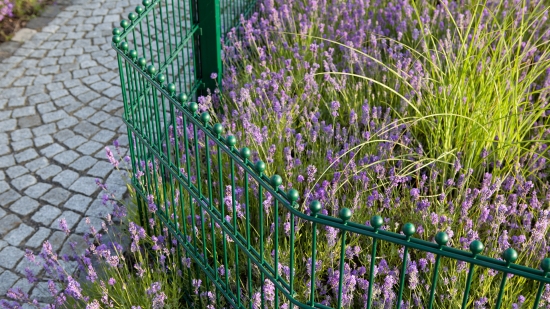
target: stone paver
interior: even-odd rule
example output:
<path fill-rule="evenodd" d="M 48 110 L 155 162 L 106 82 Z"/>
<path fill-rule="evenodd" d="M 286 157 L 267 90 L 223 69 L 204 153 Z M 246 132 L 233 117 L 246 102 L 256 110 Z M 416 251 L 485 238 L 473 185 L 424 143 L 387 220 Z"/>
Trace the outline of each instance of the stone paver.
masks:
<path fill-rule="evenodd" d="M 95 183 L 96 177 L 117 191 L 115 197 L 126 192 L 118 174 L 113 175 L 113 169 L 106 158 L 104 148 L 117 139 L 124 148 L 128 145 L 125 127 L 121 118 L 123 107 L 116 57 L 111 47 L 112 27 L 119 27 L 119 22 L 140 3 L 124 0 L 61 0 L 62 5 L 45 9 L 45 15 L 32 20 L 14 38 L 20 42 L 7 42 L 0 56 L 0 300 L 5 299 L 8 288 L 19 287 L 42 303 L 54 301 L 48 290 L 48 279 L 41 267 L 26 261 L 24 254 L 27 249 L 38 254 L 45 239 L 49 241 L 56 253 L 70 253 L 70 241 L 81 241 L 76 250 L 83 251 L 82 235 L 90 231 L 90 225 L 100 231 L 104 215 L 113 209 L 101 203 L 102 192 Z M 24 273 L 26 266 L 38 273 L 38 281 L 32 284 L 28 283 Z M 72 232 L 68 237 L 59 227 L 60 219 L 65 219 Z M 66 263 L 75 270 L 76 264 Z"/>

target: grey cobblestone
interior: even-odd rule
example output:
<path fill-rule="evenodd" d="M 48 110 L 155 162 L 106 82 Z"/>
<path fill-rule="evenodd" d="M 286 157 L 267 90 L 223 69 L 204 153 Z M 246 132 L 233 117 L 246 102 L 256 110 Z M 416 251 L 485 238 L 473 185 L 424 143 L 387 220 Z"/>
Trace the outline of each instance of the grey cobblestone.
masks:
<path fill-rule="evenodd" d="M 17 123 L 15 119 L 8 119 L 6 120 L 0 121 L 0 132 L 12 131 L 13 130 L 16 128 L 16 123 Z"/>
<path fill-rule="evenodd" d="M 70 198 L 65 204 L 64 207 L 68 209 L 69 209 L 83 213 L 85 213 L 92 200 L 92 198 L 83 195 L 77 194 L 76 194 Z"/>
<path fill-rule="evenodd" d="M 50 235 L 51 231 L 50 229 L 43 227 L 39 227 L 39 230 L 27 241 L 25 245 L 32 248 L 37 248 L 41 246 L 42 244 L 47 238 Z"/>
<path fill-rule="evenodd" d="M 60 231 L 56 231 L 50 236 L 49 241 L 51 243 L 53 251 L 58 251 L 61 247 L 67 236 L 65 233 L 65 232 Z"/>
<path fill-rule="evenodd" d="M 32 138 L 32 134 L 30 129 L 26 128 L 28 129 L 22 129 L 14 131 L 11 133 L 11 137 L 12 141 L 18 141 L 23 139 Z"/>
<path fill-rule="evenodd" d="M 2 180 L 1 182 L 0 180 L 0 193 L 4 193 L 5 192 L 9 189 L 10 189 L 10 187 L 8 183 L 6 181 Z"/>
<path fill-rule="evenodd" d="M 74 117 L 70 116 L 72 117 L 68 117 L 58 122 L 57 123 L 59 129 L 63 129 L 68 128 L 78 123 L 78 120 Z M 66 109 L 65 109 L 66 111 L 68 110 Z"/>
<path fill-rule="evenodd" d="M 48 165 L 48 161 L 46 158 L 42 157 L 40 157 L 30 162 L 26 163 L 25 167 L 29 169 L 30 171 L 34 172 L 39 169 Z"/>
<path fill-rule="evenodd" d="M 24 196 L 16 202 L 10 207 L 10 210 L 21 215 L 25 216 L 35 211 L 40 205 L 36 200 L 32 199 L 27 196 Z"/>
<path fill-rule="evenodd" d="M 54 206 L 59 206 L 69 198 L 70 194 L 70 192 L 62 188 L 56 187 L 48 192 L 47 194 L 43 195 L 40 199 Z"/>
<path fill-rule="evenodd" d="M 51 188 L 52 186 L 51 184 L 43 183 L 38 183 L 26 189 L 24 193 L 28 196 L 32 198 L 37 199 L 39 198 Z"/>
<path fill-rule="evenodd" d="M 25 116 L 29 116 L 34 114 L 35 112 L 35 107 L 33 106 L 29 106 L 20 108 L 14 110 L 13 113 L 12 117 L 17 118 Z"/>
<path fill-rule="evenodd" d="M 80 235 L 71 235 L 68 241 L 64 232 L 58 230 L 58 220 L 64 216 L 74 233 L 81 234 L 90 231 L 84 215 L 90 216 L 89 222 L 98 231 L 101 227 L 102 217 L 113 208 L 101 204 L 101 193 L 94 180 L 97 176 L 120 196 L 126 191 L 119 174 L 113 173 L 102 148 L 111 144 L 112 140 L 126 131 L 120 118 L 122 108 L 120 82 L 117 70 L 116 54 L 110 46 L 112 26 L 117 26 L 122 14 L 133 10 L 129 1 L 117 0 L 111 2 L 84 0 L 74 0 L 76 5 L 65 7 L 47 26 L 43 26 L 31 39 L 11 51 L 14 55 L 0 63 L 0 207 L 0 263 L 6 262 L 8 256 L 12 264 L 0 266 L 0 299 L 5 298 L 4 287 L 21 286 L 40 302 L 53 301 L 43 276 L 34 288 L 21 275 L 25 267 L 32 266 L 22 260 L 23 248 L 39 249 L 44 240 L 49 240 L 56 253 L 69 252 L 69 241 L 80 239 Z M 127 147 L 127 139 L 120 139 L 121 146 Z M 44 274 L 39 268 L 34 270 Z"/>
<path fill-rule="evenodd" d="M 0 195 L 0 205 L 4 207 L 13 202 L 17 200 L 22 196 L 16 191 L 12 189 L 10 189 Z"/>
<path fill-rule="evenodd" d="M 12 180 L 11 184 L 17 189 L 20 191 L 36 183 L 37 181 L 35 177 L 31 175 L 24 175 Z"/>
<path fill-rule="evenodd" d="M 49 165 L 37 171 L 36 174 L 42 178 L 44 180 L 46 180 L 58 174 L 62 170 L 61 167 L 60 167 L 56 165 Z"/>
<path fill-rule="evenodd" d="M 14 228 L 16 228 L 20 223 L 21 225 L 22 221 L 17 215 L 11 214 L 0 219 L 0 235 L 4 236 L 5 235 L 11 230 Z"/>
<path fill-rule="evenodd" d="M 59 141 L 62 142 L 76 135 L 71 130 L 65 129 L 66 130 L 62 130 L 53 135 L 54 138 Z"/>
<path fill-rule="evenodd" d="M 13 246 L 17 246 L 21 244 L 23 240 L 30 236 L 34 231 L 34 229 L 28 225 L 22 224 L 19 227 L 9 232 L 3 239 Z"/>
<path fill-rule="evenodd" d="M 6 174 L 12 179 L 14 179 L 20 176 L 29 172 L 30 171 L 26 168 L 22 166 L 17 165 L 11 167 L 6 170 Z"/>
<path fill-rule="evenodd" d="M 12 143 L 11 145 L 14 151 L 19 151 L 27 148 L 33 146 L 33 143 L 31 139 L 26 139 L 16 142 Z"/>
<path fill-rule="evenodd" d="M 49 135 L 43 135 L 45 136 L 41 136 L 34 139 L 34 143 L 36 147 L 41 147 L 45 145 L 53 143 L 53 138 Z"/>
<path fill-rule="evenodd" d="M 18 118 L 18 126 L 22 128 L 35 127 L 42 124 L 42 121 L 40 116 L 38 115 L 33 115 L 31 116 Z"/>
<path fill-rule="evenodd" d="M 13 166 L 15 163 L 14 157 L 15 156 L 11 155 L 0 156 L 0 168 L 5 168 L 11 166 Z"/>
<path fill-rule="evenodd" d="M 81 216 L 73 211 L 67 211 L 69 210 L 65 211 L 51 224 L 51 228 L 60 230 L 60 221 L 61 219 L 65 219 L 66 223 L 68 229 L 72 229 L 78 222 L 79 221 Z"/>
<path fill-rule="evenodd" d="M 52 181 L 61 184 L 64 188 L 68 188 L 79 176 L 79 174 L 71 170 L 64 170 L 53 178 Z"/>
<path fill-rule="evenodd" d="M 34 135 L 36 136 L 40 136 L 48 134 L 51 134 L 56 132 L 56 125 L 52 123 L 50 124 L 46 124 L 32 129 Z"/>
<path fill-rule="evenodd" d="M 0 266 L 6 268 L 10 269 L 15 267 L 19 261 L 24 255 L 24 251 L 12 246 L 9 246 L 5 248 L 0 252 Z"/>
<path fill-rule="evenodd" d="M 23 276 L 26 276 L 25 270 L 26 268 L 30 269 L 33 273 L 35 275 L 39 274 L 40 272 L 43 268 L 43 264 L 44 260 L 39 255 L 35 256 L 35 262 L 33 262 L 26 258 L 21 259 L 21 260 L 18 264 L 15 269 L 17 273 Z M 32 287 L 32 286 L 27 283 L 27 286 Z M 26 281 L 26 278 L 22 278 L 22 279 Z"/>
<path fill-rule="evenodd" d="M 103 145 L 99 143 L 92 141 L 90 141 L 86 143 L 77 148 L 76 150 L 85 155 L 92 155 L 96 152 L 101 148 L 103 147 Z"/>
<path fill-rule="evenodd" d="M 65 148 L 60 145 L 56 143 L 51 145 L 41 150 L 40 151 L 41 154 L 49 158 L 50 158 L 59 153 L 65 150 Z"/>
<path fill-rule="evenodd" d="M 63 152 L 53 157 L 53 160 L 61 164 L 68 165 L 74 161 L 79 157 L 78 153 L 75 152 L 71 150 L 69 150 L 64 152 Z"/>
<path fill-rule="evenodd" d="M 88 174 L 92 176 L 103 178 L 110 172 L 114 169 L 113 168 L 111 164 L 105 161 L 98 161 L 88 172 Z"/>
<path fill-rule="evenodd" d="M 69 189 L 89 196 L 91 195 L 98 190 L 98 186 L 95 182 L 95 178 L 89 177 L 81 177 L 73 183 Z"/>
<path fill-rule="evenodd" d="M 72 163 L 71 162 L 70 167 L 81 172 L 93 166 L 97 161 L 97 160 L 90 156 L 83 156 Z"/>
<path fill-rule="evenodd" d="M 33 149 L 28 149 L 24 151 L 16 154 L 14 157 L 18 164 L 19 163 L 23 163 L 38 157 L 38 153 Z"/>
<path fill-rule="evenodd" d="M 79 135 L 76 135 L 72 137 L 63 141 L 63 144 L 72 149 L 73 149 L 81 145 L 87 141 L 89 140 Z"/>
<path fill-rule="evenodd" d="M 115 135 L 115 133 L 109 130 L 106 130 L 104 129 L 100 131 L 95 135 L 91 138 L 94 140 L 105 144 L 106 143 L 112 140 Z"/>
<path fill-rule="evenodd" d="M 54 207 L 49 205 L 45 205 L 45 206 L 40 207 L 39 211 L 34 214 L 31 219 L 35 222 L 40 223 L 47 226 L 51 224 L 55 218 L 56 219 L 61 213 L 61 211 L 58 207 Z"/>
<path fill-rule="evenodd" d="M 4 145 L 0 145 L 0 156 L 11 152 L 11 151 L 8 145 L 6 144 L 2 144 Z"/>
<path fill-rule="evenodd" d="M 62 119 L 68 116 L 68 115 L 65 111 L 61 110 L 58 110 L 56 111 L 42 115 L 42 120 L 46 123 L 48 123 Z"/>
<path fill-rule="evenodd" d="M 9 271 L 5 271 L 0 274 L 0 295 L 6 295 L 6 294 L 11 287 L 21 278 L 14 273 L 8 270 Z M 2 257 L 2 253 L 0 251 L 0 258 Z M 11 268 L 14 266 L 10 267 Z"/>

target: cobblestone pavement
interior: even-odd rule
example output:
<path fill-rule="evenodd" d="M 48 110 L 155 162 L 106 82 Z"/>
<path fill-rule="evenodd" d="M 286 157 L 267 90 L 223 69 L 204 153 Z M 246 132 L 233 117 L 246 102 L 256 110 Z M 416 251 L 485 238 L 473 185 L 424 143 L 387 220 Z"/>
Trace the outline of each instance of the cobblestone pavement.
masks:
<path fill-rule="evenodd" d="M 29 264 L 24 257 L 26 248 L 38 253 L 43 242 L 48 239 L 59 254 L 70 253 L 69 242 L 81 240 L 88 227 L 84 219 L 90 217 L 93 225 L 100 230 L 102 215 L 108 210 L 101 202 L 102 193 L 95 183 L 96 178 L 102 179 L 120 198 L 126 191 L 125 182 L 120 171 L 114 170 L 106 159 L 104 148 L 118 139 L 122 148 L 127 147 L 128 141 L 126 130 L 121 118 L 123 107 L 115 53 L 110 46 L 111 30 L 139 2 L 123 0 L 77 0 L 62 9 L 49 23 L 0 62 L 0 299 L 4 299 L 9 287 L 20 287 L 42 303 L 51 301 L 47 286 L 47 275 L 38 267 L 33 267 L 38 273 L 39 282 L 29 285 L 23 271 Z M 67 237 L 59 228 L 60 218 L 65 218 L 69 227 L 74 233 Z"/>

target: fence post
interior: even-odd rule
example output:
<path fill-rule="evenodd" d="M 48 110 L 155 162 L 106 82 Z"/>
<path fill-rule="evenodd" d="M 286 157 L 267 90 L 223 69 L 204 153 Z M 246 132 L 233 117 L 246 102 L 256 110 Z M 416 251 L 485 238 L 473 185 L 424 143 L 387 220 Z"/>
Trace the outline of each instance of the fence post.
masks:
<path fill-rule="evenodd" d="M 198 23 L 200 30 L 195 38 L 194 46 L 195 58 L 195 67 L 196 77 L 201 81 L 201 85 L 198 90 L 198 94 L 205 94 L 207 89 L 213 90 L 217 87 L 221 87 L 222 70 L 221 51 L 221 33 L 220 10 L 220 0 L 195 0 L 195 24 Z M 216 73 L 217 77 L 214 79 L 210 78 L 212 73 Z"/>

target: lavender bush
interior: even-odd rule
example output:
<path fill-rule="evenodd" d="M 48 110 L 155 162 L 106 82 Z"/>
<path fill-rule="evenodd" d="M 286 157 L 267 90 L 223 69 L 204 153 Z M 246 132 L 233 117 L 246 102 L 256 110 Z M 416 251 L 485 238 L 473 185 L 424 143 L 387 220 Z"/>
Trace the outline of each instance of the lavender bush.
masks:
<path fill-rule="evenodd" d="M 49 281 L 48 288 L 53 301 L 44 307 L 40 307 L 37 299 L 31 299 L 21 288 L 10 289 L 7 294 L 11 301 L 0 300 L 0 308 L 13 309 L 26 305 L 32 308 L 84 308 L 88 309 L 111 308 L 143 309 L 148 308 L 185 308 L 181 298 L 182 290 L 190 265 L 187 259 L 180 257 L 181 252 L 176 252 L 175 240 L 169 237 L 167 229 L 159 230 L 158 234 L 147 234 L 145 229 L 134 222 L 139 220 L 135 206 L 136 194 L 132 192 L 130 198 L 132 202 L 128 208 L 126 204 L 116 200 L 114 193 L 109 191 L 107 186 L 96 180 L 97 184 L 103 189 L 103 204 L 107 213 L 100 232 L 88 221 L 89 231 L 84 237 L 86 248 L 84 254 L 77 254 L 75 248 L 82 245 L 74 242 L 70 244 L 74 254 L 60 256 L 53 251 L 50 243 L 46 240 L 39 255 L 27 250 L 26 257 L 31 263 L 42 266 Z M 110 149 L 106 147 L 107 156 L 113 166 L 118 169 L 130 160 L 127 156 L 124 161 L 117 159 Z M 29 267 L 25 271 L 30 285 L 38 279 Z M 79 264 L 76 273 L 67 272 L 69 263 L 75 261 Z M 68 236 L 70 232 L 64 219 L 60 221 L 60 227 Z M 115 140 L 115 146 L 118 151 L 118 144 Z"/>
<path fill-rule="evenodd" d="M 13 15 L 13 7 L 14 7 L 13 3 L 9 0 L 4 0 L 0 2 L 0 22 L 6 17 L 12 17 Z"/>

